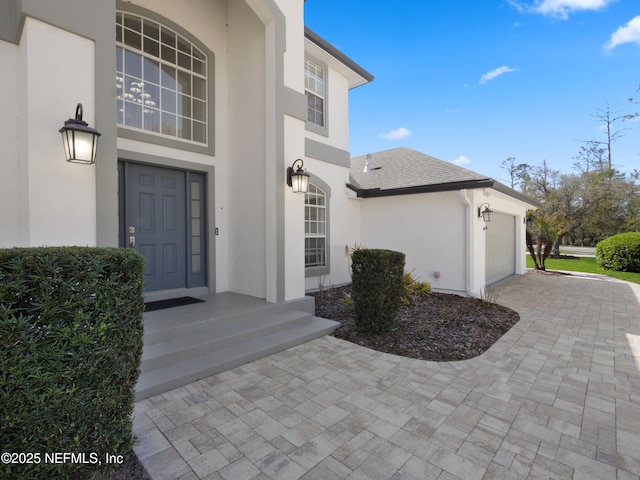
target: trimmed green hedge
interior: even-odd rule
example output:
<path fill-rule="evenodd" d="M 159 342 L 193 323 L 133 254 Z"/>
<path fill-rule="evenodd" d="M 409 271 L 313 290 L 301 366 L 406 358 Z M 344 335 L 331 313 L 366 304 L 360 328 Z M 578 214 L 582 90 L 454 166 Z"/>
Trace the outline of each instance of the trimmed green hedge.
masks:
<path fill-rule="evenodd" d="M 354 251 L 352 255 L 352 299 L 354 304 L 356 325 L 360 331 L 373 334 L 387 332 L 392 328 L 402 300 L 405 257 L 403 253 L 389 250 L 377 249 L 360 249 Z"/>
<path fill-rule="evenodd" d="M 640 232 L 629 232 L 615 235 L 599 242 L 596 247 L 596 257 L 599 267 L 608 270 L 640 273 Z"/>
<path fill-rule="evenodd" d="M 143 257 L 131 249 L 113 249 L 78 247 L 0 249 L 0 451 L 16 454 L 39 454 L 39 458 L 31 456 L 29 464 L 0 463 L 0 478 L 25 479 L 68 479 L 106 468 L 106 454 L 119 455 L 128 452 L 134 444 L 131 421 L 143 344 Z M 82 456 L 71 458 L 45 456 L 64 452 Z"/>

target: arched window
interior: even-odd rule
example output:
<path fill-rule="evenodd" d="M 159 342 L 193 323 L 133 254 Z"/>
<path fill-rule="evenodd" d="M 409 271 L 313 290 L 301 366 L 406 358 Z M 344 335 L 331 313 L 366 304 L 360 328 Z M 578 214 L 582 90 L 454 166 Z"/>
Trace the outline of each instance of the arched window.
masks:
<path fill-rule="evenodd" d="M 204 51 L 175 30 L 143 16 L 124 12 L 116 12 L 117 95 L 118 125 L 197 144 L 208 144 L 208 58 Z"/>
<path fill-rule="evenodd" d="M 314 275 L 327 273 L 329 265 L 328 258 L 328 196 L 326 192 L 314 183 L 309 183 L 309 190 L 305 195 L 305 266 L 307 270 L 307 275 Z"/>

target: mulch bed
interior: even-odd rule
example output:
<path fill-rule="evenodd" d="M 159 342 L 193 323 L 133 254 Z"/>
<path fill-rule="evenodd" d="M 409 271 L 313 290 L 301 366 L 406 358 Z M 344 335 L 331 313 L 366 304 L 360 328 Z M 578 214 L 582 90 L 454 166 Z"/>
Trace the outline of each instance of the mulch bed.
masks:
<path fill-rule="evenodd" d="M 518 313 L 501 305 L 477 299 L 450 294 L 432 293 L 414 300 L 410 305 L 401 307 L 393 330 L 384 334 L 375 335 L 360 333 L 356 327 L 354 310 L 341 300 L 351 292 L 351 286 L 344 286 L 320 292 L 312 293 L 316 300 L 316 315 L 325 318 L 341 322 L 342 326 L 334 332 L 334 336 L 375 350 L 416 359 L 436 361 L 451 361 L 469 359 L 480 355 L 490 347 L 520 319 Z"/>

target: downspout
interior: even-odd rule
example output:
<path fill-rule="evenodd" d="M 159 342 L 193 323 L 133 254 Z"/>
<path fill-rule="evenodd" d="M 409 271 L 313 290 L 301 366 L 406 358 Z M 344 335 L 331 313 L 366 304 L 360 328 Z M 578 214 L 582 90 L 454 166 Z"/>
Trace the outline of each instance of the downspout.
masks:
<path fill-rule="evenodd" d="M 473 228 L 473 213 L 472 204 L 467 195 L 467 189 L 462 189 L 460 192 L 461 197 L 466 208 L 465 212 L 466 228 L 466 251 L 465 253 L 466 257 L 465 261 L 466 267 L 466 276 L 465 283 L 466 295 L 470 297 L 474 296 L 471 292 L 474 275 L 473 252 L 473 239 L 474 235 Z"/>

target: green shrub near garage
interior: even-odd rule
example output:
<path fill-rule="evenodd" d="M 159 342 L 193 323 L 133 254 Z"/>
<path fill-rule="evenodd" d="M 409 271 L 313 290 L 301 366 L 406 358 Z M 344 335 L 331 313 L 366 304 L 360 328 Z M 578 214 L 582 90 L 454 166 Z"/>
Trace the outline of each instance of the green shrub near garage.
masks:
<path fill-rule="evenodd" d="M 356 326 L 362 332 L 375 334 L 389 331 L 394 325 L 397 313 L 402 301 L 405 257 L 403 253 L 390 250 L 378 249 L 357 249 L 352 254 L 352 298 L 354 306 Z"/>
<path fill-rule="evenodd" d="M 39 460 L 32 455 L 30 465 L 0 463 L 0 478 L 59 479 L 77 478 L 109 467 L 105 464 L 106 454 L 119 455 L 128 452 L 134 444 L 131 421 L 143 344 L 143 258 L 132 249 L 73 247 L 0 249 L 0 445 L 2 451 L 17 454 L 39 454 Z M 85 454 L 61 463 L 46 462 L 45 454 L 64 453 Z"/>
<path fill-rule="evenodd" d="M 606 239 L 599 242 L 596 247 L 596 257 L 599 267 L 608 270 L 640 273 L 640 232 L 628 232 L 611 236 Z"/>

